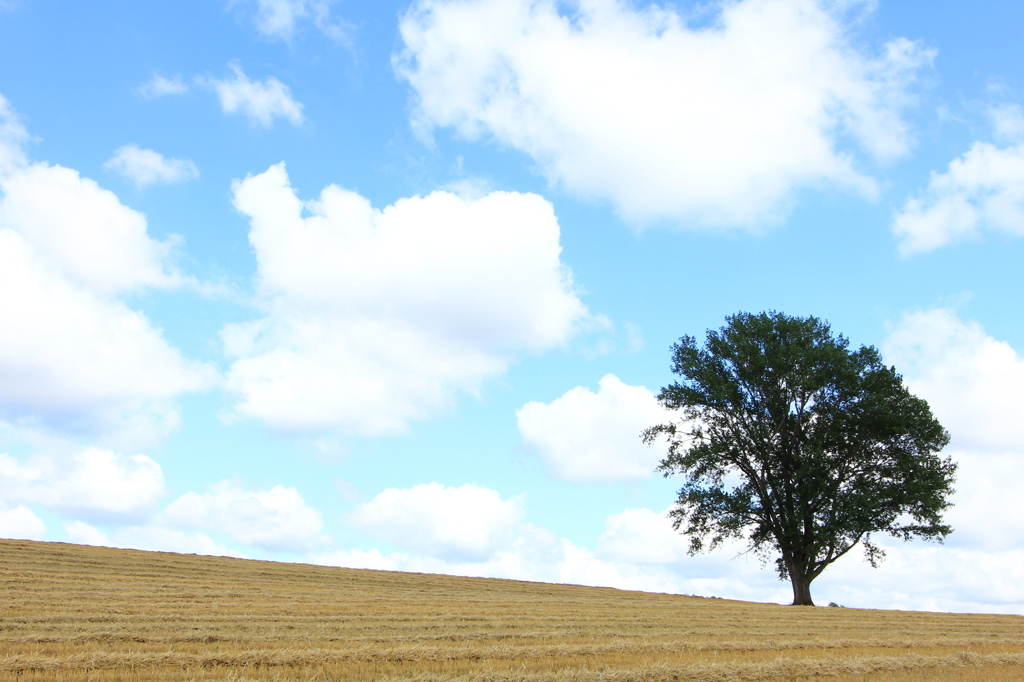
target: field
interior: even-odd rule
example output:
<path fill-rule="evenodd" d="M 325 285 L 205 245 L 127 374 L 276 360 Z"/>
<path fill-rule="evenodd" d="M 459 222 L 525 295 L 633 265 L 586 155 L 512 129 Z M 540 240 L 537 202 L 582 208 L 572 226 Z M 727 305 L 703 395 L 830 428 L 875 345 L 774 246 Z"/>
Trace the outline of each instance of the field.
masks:
<path fill-rule="evenodd" d="M 585 587 L 323 567 L 5 540 L 0 545 L 0 681 L 229 680 L 495 680 L 499 682 L 652 682 L 666 680 L 1024 680 L 1024 617 L 966 615 L 782 606 Z"/>

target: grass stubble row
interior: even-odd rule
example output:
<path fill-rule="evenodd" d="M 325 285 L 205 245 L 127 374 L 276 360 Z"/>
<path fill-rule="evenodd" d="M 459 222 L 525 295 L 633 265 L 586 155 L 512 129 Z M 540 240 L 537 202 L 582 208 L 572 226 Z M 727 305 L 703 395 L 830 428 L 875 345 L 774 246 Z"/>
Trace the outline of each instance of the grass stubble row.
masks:
<path fill-rule="evenodd" d="M 563 585 L 324 567 L 0 539 L 0 680 L 38 681 L 317 680 L 555 682 L 620 682 L 788 680 L 1024 680 L 1024 617 L 783 606 Z"/>

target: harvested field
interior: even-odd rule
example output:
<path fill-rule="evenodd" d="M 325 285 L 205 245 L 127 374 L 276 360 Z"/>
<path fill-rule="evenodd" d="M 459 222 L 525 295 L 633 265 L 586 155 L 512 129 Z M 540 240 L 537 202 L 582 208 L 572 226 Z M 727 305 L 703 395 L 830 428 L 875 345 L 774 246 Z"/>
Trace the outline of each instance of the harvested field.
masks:
<path fill-rule="evenodd" d="M 1 540 L 0 545 L 0 681 L 279 680 L 462 680 L 512 682 L 627 682 L 759 680 L 1024 680 L 1024 617 L 968 615 L 781 606 L 597 588 L 335 568 L 20 541 Z"/>

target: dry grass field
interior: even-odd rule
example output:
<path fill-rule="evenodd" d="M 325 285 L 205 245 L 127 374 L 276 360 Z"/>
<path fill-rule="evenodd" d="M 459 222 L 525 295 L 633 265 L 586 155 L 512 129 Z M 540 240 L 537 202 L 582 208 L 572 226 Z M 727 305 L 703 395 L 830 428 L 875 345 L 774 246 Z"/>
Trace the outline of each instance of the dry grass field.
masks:
<path fill-rule="evenodd" d="M 1024 618 L 1016 616 L 960 615 L 782 606 L 585 587 L 335 568 L 6 540 L 0 542 L 0 681 L 299 680 L 462 680 L 510 682 L 619 682 L 769 680 L 1024 680 Z"/>

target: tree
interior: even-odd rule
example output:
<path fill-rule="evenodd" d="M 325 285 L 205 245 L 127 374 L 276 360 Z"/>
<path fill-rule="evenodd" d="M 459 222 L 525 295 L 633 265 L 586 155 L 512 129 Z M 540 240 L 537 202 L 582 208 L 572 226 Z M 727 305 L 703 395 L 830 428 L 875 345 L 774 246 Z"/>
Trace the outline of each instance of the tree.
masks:
<path fill-rule="evenodd" d="M 662 389 L 657 399 L 666 408 L 679 411 L 680 420 L 647 428 L 642 437 L 648 445 L 667 438 L 668 453 L 657 469 L 667 477 L 676 474 L 687 477 L 672 511 L 673 527 L 690 537 L 690 555 L 713 549 L 729 538 L 746 538 L 750 549 L 765 562 L 774 557 L 780 580 L 791 580 L 795 605 L 813 605 L 809 585 L 829 565 L 861 543 L 868 563 L 877 568 L 885 553 L 872 539 L 872 534 L 884 533 L 906 540 L 916 537 L 940 541 L 953 530 L 941 521 L 955 478 L 956 464 L 937 455 L 950 439 L 924 400 L 909 393 L 895 367 L 886 367 L 874 346 L 851 350 L 843 335 L 833 337 L 828 323 L 813 317 L 791 317 L 778 312 L 740 313 L 726 318 L 727 324 L 718 331 L 708 330 L 703 349 L 688 335 L 673 345 L 672 372 L 683 379 Z"/>

